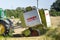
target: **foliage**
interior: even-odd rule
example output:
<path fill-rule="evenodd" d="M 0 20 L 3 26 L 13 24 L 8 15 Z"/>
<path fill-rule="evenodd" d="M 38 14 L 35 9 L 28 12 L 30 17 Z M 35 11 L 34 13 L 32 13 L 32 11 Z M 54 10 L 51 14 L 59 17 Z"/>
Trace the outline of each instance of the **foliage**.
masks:
<path fill-rule="evenodd" d="M 51 9 L 50 11 L 50 15 L 53 16 L 60 16 L 60 12 L 55 11 L 57 10 Z"/>
<path fill-rule="evenodd" d="M 27 12 L 32 10 L 32 7 L 30 6 L 25 8 L 27 9 L 26 10 Z"/>
<path fill-rule="evenodd" d="M 9 17 L 14 16 L 16 18 L 20 18 L 20 13 L 23 12 L 21 8 L 20 10 L 20 7 L 17 7 L 16 10 L 10 9 L 12 10 L 8 9 L 5 9 L 5 12 L 8 18 Z"/>
<path fill-rule="evenodd" d="M 23 35 L 27 37 L 28 36 L 29 36 L 31 32 L 29 31 L 31 30 L 26 29 L 28 30 L 24 30 L 22 33 Z"/>
<path fill-rule="evenodd" d="M 55 9 L 56 11 L 60 11 L 60 0 L 57 0 L 52 4 L 51 9 Z"/>
<path fill-rule="evenodd" d="M 51 6 L 50 15 L 53 16 L 60 16 L 60 0 L 56 0 Z"/>
<path fill-rule="evenodd" d="M 57 16 L 57 14 L 55 10 L 50 10 L 50 15 L 53 16 Z"/>
<path fill-rule="evenodd" d="M 15 16 L 13 17 L 17 18 L 20 18 L 21 15 L 20 14 L 25 12 L 26 11 L 27 12 L 33 10 L 35 7 L 36 6 L 32 7 L 30 6 L 25 8 L 19 7 L 18 7 L 15 9 L 5 9 L 4 12 L 6 13 L 7 17 Z"/>

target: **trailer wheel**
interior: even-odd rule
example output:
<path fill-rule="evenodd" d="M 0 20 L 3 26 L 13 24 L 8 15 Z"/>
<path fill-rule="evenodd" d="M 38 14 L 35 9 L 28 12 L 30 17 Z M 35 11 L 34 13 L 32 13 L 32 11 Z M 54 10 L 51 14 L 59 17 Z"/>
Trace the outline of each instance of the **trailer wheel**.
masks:
<path fill-rule="evenodd" d="M 39 31 L 35 30 L 31 30 L 31 36 L 39 36 Z"/>

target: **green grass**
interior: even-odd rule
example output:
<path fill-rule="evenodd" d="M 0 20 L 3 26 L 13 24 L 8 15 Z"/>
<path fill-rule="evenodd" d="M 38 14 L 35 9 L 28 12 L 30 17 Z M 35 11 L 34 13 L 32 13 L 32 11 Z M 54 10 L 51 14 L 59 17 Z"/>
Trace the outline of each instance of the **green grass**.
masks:
<path fill-rule="evenodd" d="M 0 36 L 0 40 L 4 40 L 4 37 L 2 36 Z"/>

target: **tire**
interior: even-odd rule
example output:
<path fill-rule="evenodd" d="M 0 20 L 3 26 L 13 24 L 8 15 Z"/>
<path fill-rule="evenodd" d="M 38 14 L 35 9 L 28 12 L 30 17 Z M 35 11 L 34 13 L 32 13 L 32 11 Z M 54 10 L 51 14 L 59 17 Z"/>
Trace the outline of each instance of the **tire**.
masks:
<path fill-rule="evenodd" d="M 0 27 L 3 27 L 4 28 L 3 30 L 5 30 L 0 35 L 2 35 L 5 36 L 9 34 L 9 30 L 8 28 L 7 25 L 10 26 L 4 21 L 3 20 L 0 20 L 0 25 L 2 25 L 2 26 L 0 26 Z M 2 30 L 2 29 L 1 29 Z"/>
<path fill-rule="evenodd" d="M 30 28 L 29 29 L 31 33 L 30 36 L 39 36 L 40 35 L 40 31 L 36 29 L 37 30 Z"/>
<path fill-rule="evenodd" d="M 31 32 L 31 36 L 39 36 L 39 32 L 36 30 L 32 30 Z"/>

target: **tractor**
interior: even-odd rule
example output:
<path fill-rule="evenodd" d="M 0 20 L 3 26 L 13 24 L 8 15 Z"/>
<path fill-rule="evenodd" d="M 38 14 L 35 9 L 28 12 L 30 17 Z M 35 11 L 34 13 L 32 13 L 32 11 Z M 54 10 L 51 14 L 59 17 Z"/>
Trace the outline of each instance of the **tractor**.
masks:
<path fill-rule="evenodd" d="M 9 31 L 11 30 L 8 30 L 12 27 L 12 23 L 11 20 L 6 17 L 6 13 L 4 12 L 2 8 L 0 8 L 0 35 L 7 36 L 5 35 L 9 35 Z"/>

